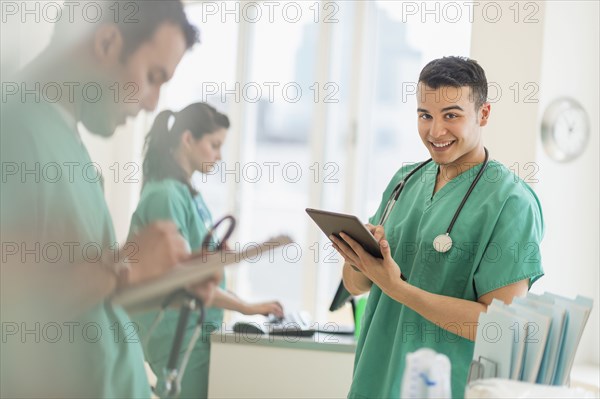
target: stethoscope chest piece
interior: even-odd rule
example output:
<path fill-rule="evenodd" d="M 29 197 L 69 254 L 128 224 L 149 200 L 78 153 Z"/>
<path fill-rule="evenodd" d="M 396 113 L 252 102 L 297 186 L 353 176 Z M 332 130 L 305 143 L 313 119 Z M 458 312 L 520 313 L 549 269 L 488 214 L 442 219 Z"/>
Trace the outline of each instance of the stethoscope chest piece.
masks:
<path fill-rule="evenodd" d="M 449 251 L 452 247 L 452 240 L 448 233 L 444 234 L 441 234 L 436 237 L 433 242 L 433 246 L 436 251 L 440 253 L 445 253 Z"/>

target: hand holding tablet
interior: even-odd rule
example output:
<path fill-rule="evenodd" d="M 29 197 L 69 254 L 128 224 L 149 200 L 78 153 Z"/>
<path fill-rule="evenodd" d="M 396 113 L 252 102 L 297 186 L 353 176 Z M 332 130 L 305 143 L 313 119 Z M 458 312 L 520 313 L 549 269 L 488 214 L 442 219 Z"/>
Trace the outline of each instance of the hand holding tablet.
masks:
<path fill-rule="evenodd" d="M 356 216 L 345 214 L 307 208 L 306 211 L 308 214 L 324 233 L 329 237 L 333 235 L 343 240 L 340 236 L 341 231 L 346 234 L 356 241 L 370 254 L 375 258 L 384 259 L 380 249 L 379 243 L 367 228 Z M 405 276 L 401 274 L 401 279 L 407 281 Z M 356 267 L 351 265 L 354 269 L 358 271 Z"/>
<path fill-rule="evenodd" d="M 340 233 L 343 232 L 351 237 L 356 241 L 369 253 L 374 257 L 382 259 L 383 257 L 380 250 L 379 243 L 371 233 L 356 216 L 326 211 L 307 208 L 306 211 L 313 220 L 328 237 L 333 235 L 341 239 Z"/>

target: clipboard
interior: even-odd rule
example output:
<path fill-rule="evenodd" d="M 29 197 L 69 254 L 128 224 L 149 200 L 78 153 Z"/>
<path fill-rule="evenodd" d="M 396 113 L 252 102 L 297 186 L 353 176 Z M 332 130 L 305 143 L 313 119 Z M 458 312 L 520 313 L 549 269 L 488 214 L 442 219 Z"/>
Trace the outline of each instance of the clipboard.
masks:
<path fill-rule="evenodd" d="M 127 288 L 115 294 L 111 299 L 112 305 L 124 307 L 130 311 L 139 311 L 160 304 L 165 297 L 174 291 L 201 281 L 230 265 L 237 264 L 246 260 L 256 262 L 258 258 L 278 247 L 287 245 L 293 242 L 289 236 L 282 235 L 270 239 L 260 244 L 252 245 L 245 250 L 238 252 L 227 250 L 209 253 L 201 252 L 192 255 L 189 259 L 177 266 L 170 272 L 158 278 L 143 282 Z"/>

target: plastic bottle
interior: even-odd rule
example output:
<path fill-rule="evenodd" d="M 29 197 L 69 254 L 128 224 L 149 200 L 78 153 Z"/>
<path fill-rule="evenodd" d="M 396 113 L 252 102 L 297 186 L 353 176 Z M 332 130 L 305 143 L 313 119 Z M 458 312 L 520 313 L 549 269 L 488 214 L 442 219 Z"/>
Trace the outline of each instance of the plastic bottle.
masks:
<path fill-rule="evenodd" d="M 436 352 L 428 348 L 423 348 L 407 354 L 405 371 L 403 377 L 401 393 L 400 397 L 404 399 L 419 398 L 451 398 L 451 383 L 450 375 L 451 367 L 450 362 L 447 356 Z"/>

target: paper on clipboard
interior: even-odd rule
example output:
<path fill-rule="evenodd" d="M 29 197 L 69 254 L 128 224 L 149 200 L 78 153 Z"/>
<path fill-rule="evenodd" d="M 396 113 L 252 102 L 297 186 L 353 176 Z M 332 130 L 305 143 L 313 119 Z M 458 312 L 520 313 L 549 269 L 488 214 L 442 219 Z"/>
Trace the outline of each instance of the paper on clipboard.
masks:
<path fill-rule="evenodd" d="M 209 254 L 197 254 L 175 268 L 167 274 L 158 278 L 129 287 L 115 294 L 111 300 L 112 304 L 130 309 L 140 308 L 150 302 L 157 304 L 167 295 L 172 292 L 203 280 L 227 266 L 239 263 L 245 260 L 255 260 L 266 252 L 278 247 L 294 242 L 287 236 L 277 236 L 260 244 L 252 245 L 240 252 L 228 251 L 222 251 Z"/>

